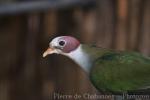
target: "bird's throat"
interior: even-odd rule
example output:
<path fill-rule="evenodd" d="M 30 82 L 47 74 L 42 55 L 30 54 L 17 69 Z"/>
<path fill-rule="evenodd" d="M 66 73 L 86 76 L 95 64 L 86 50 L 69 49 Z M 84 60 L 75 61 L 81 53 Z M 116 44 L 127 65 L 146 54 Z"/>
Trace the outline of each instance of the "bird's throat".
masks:
<path fill-rule="evenodd" d="M 90 58 L 86 52 L 83 52 L 85 51 L 81 49 L 83 49 L 82 46 L 81 44 L 77 49 L 69 53 L 70 54 L 64 54 L 73 60 L 80 66 L 81 66 L 81 67 L 85 72 L 89 73 L 91 68 L 91 63 L 92 65 Z"/>

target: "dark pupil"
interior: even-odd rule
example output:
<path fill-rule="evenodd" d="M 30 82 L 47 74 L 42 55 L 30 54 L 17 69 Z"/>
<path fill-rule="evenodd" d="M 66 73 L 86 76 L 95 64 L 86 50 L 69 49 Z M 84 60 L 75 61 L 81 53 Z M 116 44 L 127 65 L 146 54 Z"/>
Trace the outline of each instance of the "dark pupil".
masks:
<path fill-rule="evenodd" d="M 59 44 L 60 46 L 64 46 L 65 44 L 65 42 L 64 41 L 60 41 Z"/>

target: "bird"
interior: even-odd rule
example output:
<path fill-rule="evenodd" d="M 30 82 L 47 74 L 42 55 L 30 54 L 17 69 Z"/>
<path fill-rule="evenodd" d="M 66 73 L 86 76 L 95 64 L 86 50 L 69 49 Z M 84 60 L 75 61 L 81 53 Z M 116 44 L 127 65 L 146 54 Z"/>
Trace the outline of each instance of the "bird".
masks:
<path fill-rule="evenodd" d="M 86 72 L 91 82 L 98 91 L 108 92 L 113 93 L 117 93 L 121 94 L 126 93 L 132 91 L 145 90 L 149 90 L 150 88 L 150 57 L 144 55 L 140 53 L 131 51 L 118 51 L 110 49 L 100 47 L 95 45 L 87 44 L 81 44 L 79 40 L 72 36 L 59 36 L 52 39 L 52 40 L 49 44 L 49 46 L 47 50 L 43 53 L 43 57 L 46 57 L 47 55 L 54 54 L 60 54 L 68 57 L 71 59 L 80 66 L 82 70 Z M 115 99 L 118 100 L 124 100 L 122 99 Z"/>

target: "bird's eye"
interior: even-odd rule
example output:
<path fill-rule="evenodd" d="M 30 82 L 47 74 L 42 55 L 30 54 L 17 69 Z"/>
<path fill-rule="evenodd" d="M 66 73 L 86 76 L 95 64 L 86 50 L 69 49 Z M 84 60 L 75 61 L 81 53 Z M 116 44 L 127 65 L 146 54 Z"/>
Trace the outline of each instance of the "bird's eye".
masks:
<path fill-rule="evenodd" d="M 62 47 L 65 46 L 66 42 L 64 40 L 60 40 L 62 41 L 59 41 L 59 45 Z"/>

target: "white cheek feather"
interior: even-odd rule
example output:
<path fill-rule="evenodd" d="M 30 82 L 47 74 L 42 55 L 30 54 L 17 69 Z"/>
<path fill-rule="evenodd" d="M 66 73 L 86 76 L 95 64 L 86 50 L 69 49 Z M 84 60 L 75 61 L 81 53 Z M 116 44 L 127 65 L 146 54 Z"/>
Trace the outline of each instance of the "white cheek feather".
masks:
<path fill-rule="evenodd" d="M 50 44 L 50 46 L 54 47 L 55 46 L 59 46 L 58 42 L 60 38 L 61 37 L 56 37 L 58 38 L 53 39 Z"/>
<path fill-rule="evenodd" d="M 85 72 L 86 71 L 88 73 L 89 73 L 91 66 L 91 64 L 89 56 L 85 53 L 83 52 L 81 44 L 77 49 L 69 53 L 64 53 L 62 54 L 67 56 L 73 60 L 83 68 Z"/>

